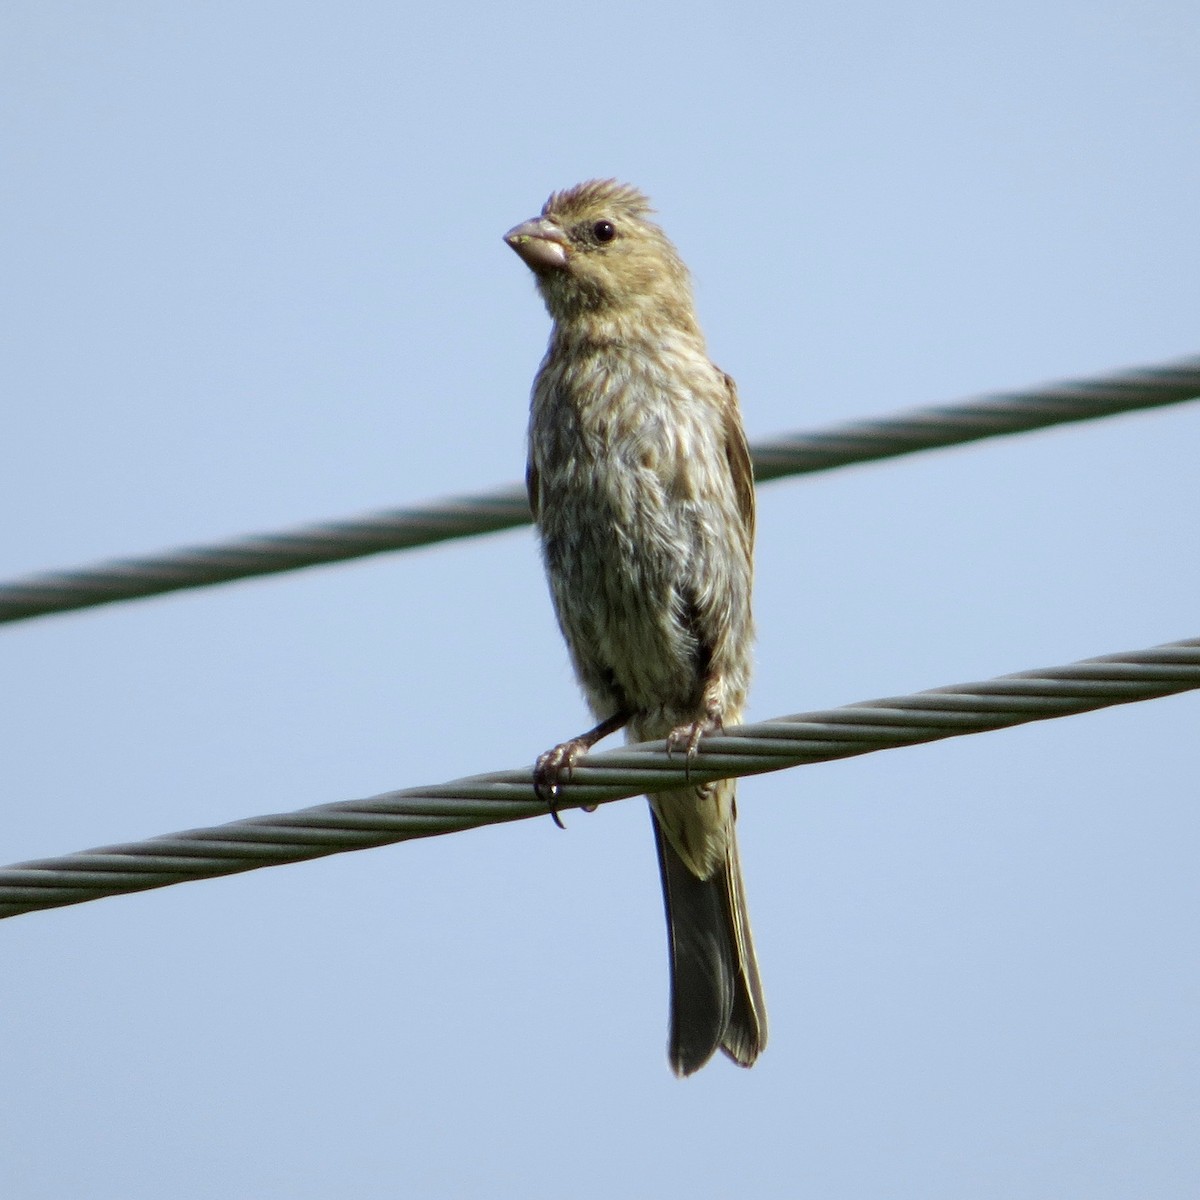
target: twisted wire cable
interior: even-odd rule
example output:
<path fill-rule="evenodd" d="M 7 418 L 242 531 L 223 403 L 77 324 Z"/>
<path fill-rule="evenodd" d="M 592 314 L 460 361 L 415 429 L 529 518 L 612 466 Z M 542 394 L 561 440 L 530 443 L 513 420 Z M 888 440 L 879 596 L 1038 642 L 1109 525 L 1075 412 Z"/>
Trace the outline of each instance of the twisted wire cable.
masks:
<path fill-rule="evenodd" d="M 0 871 L 0 917 L 293 862 L 545 814 L 548 806 L 534 794 L 531 769 L 505 771 L 248 820 L 12 866 Z M 1200 642 L 1198 638 L 1133 652 L 1104 656 L 1067 665 L 772 720 L 705 737 L 689 771 L 692 781 L 756 774 L 1074 714 L 1200 688 Z M 560 793 L 559 809 L 603 803 L 684 783 L 684 763 L 668 754 L 662 741 L 584 757 Z"/>
<path fill-rule="evenodd" d="M 879 419 L 850 422 L 821 431 L 793 435 L 756 443 L 753 449 L 756 482 L 889 458 L 927 450 L 1172 404 L 1200 397 L 1200 355 L 1165 363 L 1125 370 L 1100 376 L 1052 383 L 1028 390 L 987 394 L 952 404 L 905 411 Z"/>
<path fill-rule="evenodd" d="M 0 623 L 330 563 L 516 527 L 531 521 L 523 487 L 513 487 L 296 529 L 71 570 L 41 574 L 0 584 Z M 1172 404 L 1200 397 L 1200 356 L 1173 362 L 1043 386 L 1032 390 L 988 395 L 949 405 L 918 409 L 879 419 L 861 420 L 757 443 L 752 449 L 756 480 L 760 482 L 1052 426 Z"/>

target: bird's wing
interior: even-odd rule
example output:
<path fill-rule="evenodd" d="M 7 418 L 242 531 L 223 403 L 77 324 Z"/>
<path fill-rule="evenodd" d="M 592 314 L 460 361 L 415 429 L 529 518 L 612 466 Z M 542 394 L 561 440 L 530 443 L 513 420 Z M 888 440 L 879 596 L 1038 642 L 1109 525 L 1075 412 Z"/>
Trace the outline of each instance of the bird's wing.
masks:
<path fill-rule="evenodd" d="M 727 373 L 724 377 L 726 388 L 722 410 L 726 454 L 734 486 L 748 552 L 752 550 L 755 534 L 755 497 L 753 467 L 741 417 L 735 381 Z"/>
<path fill-rule="evenodd" d="M 527 461 L 525 481 L 530 508 L 535 522 L 537 521 L 539 513 L 539 482 L 537 470 L 531 458 Z"/>

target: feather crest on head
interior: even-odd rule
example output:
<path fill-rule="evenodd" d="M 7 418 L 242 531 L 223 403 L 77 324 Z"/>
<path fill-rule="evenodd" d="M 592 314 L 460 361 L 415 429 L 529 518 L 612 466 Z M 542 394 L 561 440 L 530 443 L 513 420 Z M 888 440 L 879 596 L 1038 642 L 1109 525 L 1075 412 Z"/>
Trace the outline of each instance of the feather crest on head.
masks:
<path fill-rule="evenodd" d="M 620 182 L 615 179 L 585 181 L 568 189 L 556 191 L 548 198 L 541 211 L 542 216 L 562 215 L 597 206 L 610 205 L 620 208 L 625 214 L 641 219 L 655 212 L 647 196 L 634 186 Z"/>

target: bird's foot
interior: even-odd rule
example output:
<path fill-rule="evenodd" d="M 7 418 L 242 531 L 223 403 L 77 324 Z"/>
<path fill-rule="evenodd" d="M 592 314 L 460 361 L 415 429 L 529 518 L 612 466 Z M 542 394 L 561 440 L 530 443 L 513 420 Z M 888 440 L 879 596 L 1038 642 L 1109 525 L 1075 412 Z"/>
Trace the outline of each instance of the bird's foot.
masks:
<path fill-rule="evenodd" d="M 570 781 L 576 761 L 590 749 L 591 744 L 583 737 L 568 740 L 541 754 L 536 761 L 533 773 L 535 794 L 546 802 L 554 822 L 561 828 L 565 828 L 559 815 L 557 801 L 563 784 Z"/>
<path fill-rule="evenodd" d="M 539 756 L 534 766 L 533 781 L 536 795 L 547 803 L 551 816 L 560 828 L 565 828 L 558 813 L 557 800 L 563 784 L 570 781 L 576 761 L 601 739 L 625 726 L 630 718 L 627 712 L 619 710 L 585 733 L 562 743 Z M 581 806 L 588 812 L 595 811 L 596 804 Z"/>
<path fill-rule="evenodd" d="M 710 709 L 703 718 L 679 726 L 671 731 L 666 740 L 668 758 L 679 752 L 685 754 L 685 779 L 690 773 L 690 767 L 697 754 L 702 737 L 707 734 L 720 732 L 723 728 L 723 722 L 719 710 Z"/>

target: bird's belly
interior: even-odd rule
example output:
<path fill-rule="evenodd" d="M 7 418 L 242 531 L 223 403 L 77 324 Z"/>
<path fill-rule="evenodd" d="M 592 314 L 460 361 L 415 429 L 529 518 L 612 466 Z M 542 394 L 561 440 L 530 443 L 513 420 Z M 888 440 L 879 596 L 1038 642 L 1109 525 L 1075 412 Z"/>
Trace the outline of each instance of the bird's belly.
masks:
<path fill-rule="evenodd" d="M 703 685 L 702 652 L 689 621 L 689 579 L 696 568 L 697 548 L 678 512 L 663 503 L 660 489 L 650 484 L 641 488 L 627 478 L 617 494 L 598 486 L 554 488 L 543 494 L 540 521 L 545 562 L 558 617 L 592 708 L 601 716 L 622 706 L 648 715 L 659 711 L 667 729 L 698 707 Z"/>

